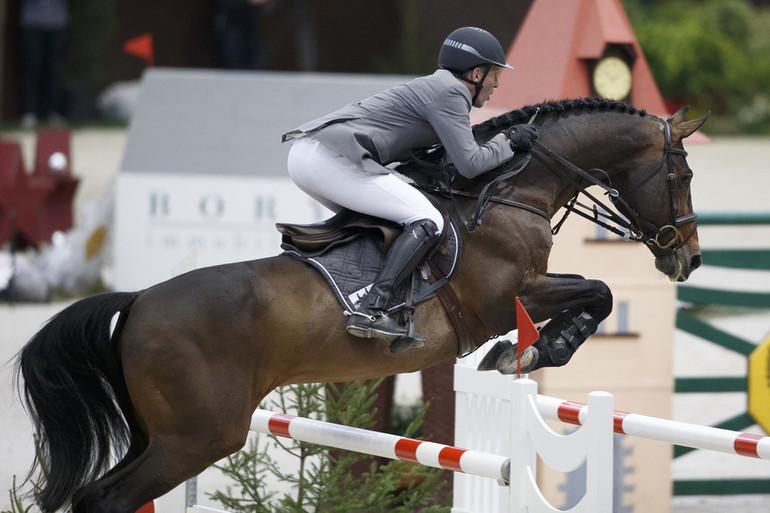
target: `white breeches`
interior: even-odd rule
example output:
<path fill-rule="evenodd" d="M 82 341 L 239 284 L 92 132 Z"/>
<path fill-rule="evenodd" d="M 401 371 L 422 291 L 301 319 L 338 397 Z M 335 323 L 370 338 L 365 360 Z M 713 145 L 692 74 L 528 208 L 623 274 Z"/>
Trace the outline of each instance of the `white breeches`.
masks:
<path fill-rule="evenodd" d="M 389 220 L 403 226 L 412 222 L 423 219 L 430 219 L 437 225 L 439 232 L 443 229 L 443 217 L 427 198 L 412 186 L 392 174 L 378 174 L 368 173 L 362 170 L 347 158 L 336 153 L 309 136 L 294 140 L 290 149 L 287 162 L 289 175 L 295 184 L 306 193 L 334 212 L 339 212 L 343 207 L 354 211 Z"/>

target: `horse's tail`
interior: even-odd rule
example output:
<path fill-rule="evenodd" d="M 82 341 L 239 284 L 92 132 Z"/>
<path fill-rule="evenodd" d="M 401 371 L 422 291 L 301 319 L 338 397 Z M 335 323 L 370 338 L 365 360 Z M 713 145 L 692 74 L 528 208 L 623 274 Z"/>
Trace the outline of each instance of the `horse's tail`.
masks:
<path fill-rule="evenodd" d="M 123 454 L 130 438 L 130 429 L 123 412 L 130 412 L 130 403 L 120 360 L 111 341 L 110 324 L 115 313 L 122 312 L 124 318 L 139 293 L 107 293 L 78 301 L 51 318 L 41 330 L 31 338 L 18 355 L 16 377 L 23 399 L 37 434 L 38 460 L 33 464 L 30 475 L 34 472 L 38 462 L 42 466 L 36 492 L 37 499 L 43 512 L 52 512 L 60 508 L 84 484 L 95 479 L 107 468 L 112 452 Z M 23 378 L 23 391 L 19 382 L 19 372 Z"/>

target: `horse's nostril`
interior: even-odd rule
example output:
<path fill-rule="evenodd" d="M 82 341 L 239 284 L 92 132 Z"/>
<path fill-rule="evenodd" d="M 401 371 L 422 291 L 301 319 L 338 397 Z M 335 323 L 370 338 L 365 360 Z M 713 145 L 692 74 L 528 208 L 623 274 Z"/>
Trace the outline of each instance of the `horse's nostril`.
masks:
<path fill-rule="evenodd" d="M 701 254 L 698 254 L 693 256 L 692 255 L 690 269 L 692 271 L 698 268 L 702 265 L 702 258 Z"/>

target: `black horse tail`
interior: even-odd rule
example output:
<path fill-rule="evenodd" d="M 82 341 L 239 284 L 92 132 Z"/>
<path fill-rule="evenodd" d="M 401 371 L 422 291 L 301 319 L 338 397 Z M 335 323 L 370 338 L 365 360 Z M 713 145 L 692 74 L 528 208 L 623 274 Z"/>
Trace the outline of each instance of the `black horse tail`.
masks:
<path fill-rule="evenodd" d="M 107 293 L 78 301 L 56 315 L 23 347 L 18 356 L 16 377 L 25 406 L 36 430 L 38 458 L 29 473 L 31 477 L 39 462 L 42 467 L 35 493 L 43 512 L 53 512 L 61 508 L 77 489 L 96 478 L 106 470 L 112 454 L 123 454 L 131 436 L 129 424 L 130 401 L 118 355 L 111 341 L 110 324 L 115 313 L 122 312 L 120 326 L 139 293 Z M 23 389 L 18 381 L 20 373 L 23 378 Z"/>

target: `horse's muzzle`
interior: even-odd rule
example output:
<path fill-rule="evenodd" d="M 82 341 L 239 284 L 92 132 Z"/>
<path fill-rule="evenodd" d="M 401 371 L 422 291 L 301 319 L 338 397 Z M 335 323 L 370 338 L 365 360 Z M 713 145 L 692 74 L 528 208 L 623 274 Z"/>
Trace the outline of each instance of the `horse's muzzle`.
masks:
<path fill-rule="evenodd" d="M 667 276 L 672 281 L 679 282 L 683 282 L 687 280 L 692 272 L 701 266 L 702 262 L 702 257 L 700 251 L 693 253 L 688 250 L 686 246 L 677 250 L 660 256 L 655 259 L 655 265 L 658 270 Z"/>

